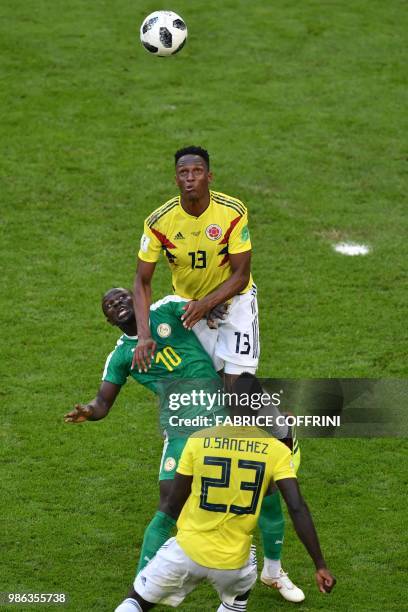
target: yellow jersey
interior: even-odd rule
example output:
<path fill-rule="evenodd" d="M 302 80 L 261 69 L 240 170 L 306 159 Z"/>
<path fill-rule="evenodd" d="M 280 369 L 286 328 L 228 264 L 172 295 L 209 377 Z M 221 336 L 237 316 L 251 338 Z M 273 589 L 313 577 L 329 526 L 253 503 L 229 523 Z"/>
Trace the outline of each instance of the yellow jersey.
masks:
<path fill-rule="evenodd" d="M 154 211 L 144 222 L 144 232 L 140 243 L 139 258 L 146 262 L 158 262 L 161 250 L 167 259 L 171 271 L 173 290 L 177 295 L 187 299 L 199 299 L 213 291 L 231 276 L 232 272 L 229 262 L 229 255 L 251 250 L 251 245 L 248 227 L 248 218 L 247 209 L 240 200 L 218 192 L 210 191 L 210 203 L 206 210 L 198 217 L 192 216 L 183 209 L 179 196 L 173 198 Z M 253 281 L 251 276 L 248 284 L 241 293 L 245 293 L 252 287 Z"/>
<path fill-rule="evenodd" d="M 267 433 L 254 427 L 221 426 L 200 431 L 189 438 L 183 451 L 177 470 L 180 474 L 193 476 L 191 493 L 179 517 L 177 524 L 177 542 L 190 558 L 200 565 L 220 569 L 238 569 L 245 564 L 249 556 L 252 534 L 257 522 L 263 497 L 272 479 L 296 478 L 291 452 L 283 443 L 272 437 L 266 437 Z"/>

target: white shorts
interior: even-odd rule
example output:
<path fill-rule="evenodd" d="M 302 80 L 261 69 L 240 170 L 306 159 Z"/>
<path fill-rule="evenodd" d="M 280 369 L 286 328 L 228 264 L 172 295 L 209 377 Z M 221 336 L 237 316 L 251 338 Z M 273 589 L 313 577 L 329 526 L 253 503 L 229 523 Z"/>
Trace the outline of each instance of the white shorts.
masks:
<path fill-rule="evenodd" d="M 236 597 L 249 591 L 255 582 L 257 577 L 255 547 L 251 547 L 251 553 L 246 565 L 241 568 L 233 570 L 219 570 L 201 566 L 188 557 L 177 543 L 175 538 L 171 538 L 161 547 L 155 556 L 149 563 L 136 577 L 134 584 L 135 591 L 145 600 L 152 603 L 162 603 L 176 608 L 184 599 L 202 580 L 207 579 L 216 589 L 221 600 L 228 605 L 232 605 Z"/>
<path fill-rule="evenodd" d="M 234 296 L 228 308 L 228 313 L 224 321 L 219 321 L 218 329 L 210 329 L 204 319 L 200 321 L 192 328 L 198 339 L 212 359 L 216 370 L 219 371 L 223 369 L 226 374 L 240 374 L 244 372 L 255 374 L 258 364 L 260 351 L 257 294 L 256 286 L 254 285 L 246 294 Z"/>

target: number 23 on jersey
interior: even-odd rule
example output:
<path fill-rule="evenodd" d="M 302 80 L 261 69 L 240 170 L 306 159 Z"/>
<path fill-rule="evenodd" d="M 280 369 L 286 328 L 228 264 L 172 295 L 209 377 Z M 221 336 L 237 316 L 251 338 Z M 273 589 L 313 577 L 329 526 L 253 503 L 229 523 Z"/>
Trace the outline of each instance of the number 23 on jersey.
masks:
<path fill-rule="evenodd" d="M 236 460 L 226 457 L 222 457 L 204 456 L 204 465 L 221 467 L 221 473 L 218 478 L 205 476 L 201 476 L 201 485 L 200 508 L 214 512 L 230 513 L 239 515 L 248 514 L 255 514 L 257 507 L 261 491 L 265 473 L 265 462 L 256 461 L 245 459 Z M 252 480 L 242 480 L 239 484 L 239 490 L 252 493 L 248 505 L 244 506 L 233 504 L 228 504 L 229 498 L 235 496 L 233 491 L 229 490 L 232 470 L 237 470 L 237 468 L 244 470 L 248 470 L 248 478 L 254 477 Z M 211 488 L 226 489 L 219 504 L 211 501 Z"/>

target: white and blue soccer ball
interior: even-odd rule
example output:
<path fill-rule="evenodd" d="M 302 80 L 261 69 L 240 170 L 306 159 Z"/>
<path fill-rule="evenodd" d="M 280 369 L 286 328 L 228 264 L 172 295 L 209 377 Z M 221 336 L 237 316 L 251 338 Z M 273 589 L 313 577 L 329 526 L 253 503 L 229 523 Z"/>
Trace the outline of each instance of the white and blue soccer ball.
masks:
<path fill-rule="evenodd" d="M 187 37 L 187 26 L 183 19 L 178 15 L 171 11 L 160 10 L 152 13 L 145 18 L 140 29 L 140 38 L 143 45 L 148 52 L 154 55 L 161 56 L 167 56 L 172 55 L 180 51 L 185 44 Z"/>

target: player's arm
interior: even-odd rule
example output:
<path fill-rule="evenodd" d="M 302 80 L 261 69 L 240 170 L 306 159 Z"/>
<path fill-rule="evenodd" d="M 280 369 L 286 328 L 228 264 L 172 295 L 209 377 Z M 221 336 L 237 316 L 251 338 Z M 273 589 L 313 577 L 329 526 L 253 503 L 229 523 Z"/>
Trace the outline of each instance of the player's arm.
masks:
<path fill-rule="evenodd" d="M 103 381 L 95 398 L 86 404 L 76 404 L 74 410 L 64 415 L 64 421 L 68 423 L 79 423 L 88 420 L 94 421 L 99 420 L 105 417 L 114 403 L 116 398 L 120 391 L 121 386 L 107 381 Z"/>
<path fill-rule="evenodd" d="M 137 367 L 139 371 L 147 371 L 156 350 L 156 342 L 152 339 L 149 324 L 149 316 L 151 301 L 151 282 L 156 264 L 155 262 L 148 262 L 144 261 L 139 258 L 134 284 L 133 294 L 134 298 L 134 307 L 137 325 L 138 343 L 134 353 L 132 364 L 132 368 Z"/>
<path fill-rule="evenodd" d="M 251 258 L 251 251 L 250 250 L 240 253 L 230 254 L 229 260 L 232 273 L 230 277 L 215 290 L 200 300 L 190 302 L 184 307 L 185 313 L 182 317 L 184 327 L 190 329 L 202 318 L 217 305 L 227 301 L 231 298 L 240 293 L 248 284 L 250 276 Z"/>
<path fill-rule="evenodd" d="M 191 492 L 193 476 L 185 475 L 176 472 L 171 489 L 170 494 L 164 504 L 162 511 L 177 520 L 181 511 Z"/>
<path fill-rule="evenodd" d="M 301 494 L 296 478 L 284 478 L 276 481 L 276 483 L 285 501 L 294 526 L 297 534 L 308 552 L 314 563 L 316 568 L 316 582 L 321 593 L 329 593 L 335 585 L 336 580 L 327 568 L 321 549 L 315 527 L 309 510 Z"/>

